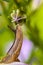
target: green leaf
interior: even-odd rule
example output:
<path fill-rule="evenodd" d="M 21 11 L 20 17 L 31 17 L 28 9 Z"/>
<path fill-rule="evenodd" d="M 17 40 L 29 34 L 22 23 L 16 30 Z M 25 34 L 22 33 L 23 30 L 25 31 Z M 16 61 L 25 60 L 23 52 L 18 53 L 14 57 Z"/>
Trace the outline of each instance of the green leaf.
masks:
<path fill-rule="evenodd" d="M 29 15 L 28 22 L 27 20 L 26 24 L 29 29 L 31 31 L 27 33 L 30 34 L 30 38 L 34 43 L 35 44 L 36 44 L 41 48 L 43 49 L 43 4 L 34 12 L 30 14 L 32 15 L 27 14 Z"/>

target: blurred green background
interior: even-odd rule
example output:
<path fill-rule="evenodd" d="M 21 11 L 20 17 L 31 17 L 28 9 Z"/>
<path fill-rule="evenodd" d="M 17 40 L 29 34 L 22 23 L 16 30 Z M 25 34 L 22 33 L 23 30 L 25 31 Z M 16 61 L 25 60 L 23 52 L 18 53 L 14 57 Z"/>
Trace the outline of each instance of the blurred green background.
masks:
<path fill-rule="evenodd" d="M 33 2 L 34 2 L 34 0 L 0 0 L 0 58 L 1 56 L 5 55 L 5 50 L 4 49 L 6 45 L 7 45 L 11 40 L 14 40 L 14 33 L 8 28 L 8 25 L 10 25 L 12 23 L 10 22 L 11 20 L 10 20 L 10 17 L 9 17 L 13 10 L 19 9 L 21 13 L 25 14 L 28 17 L 26 18 L 26 22 L 22 24 L 24 25 L 24 28 L 23 29 L 25 29 L 25 32 L 22 32 L 25 33 L 24 35 L 26 34 L 27 37 L 28 37 L 28 39 L 30 39 L 33 43 L 35 48 L 36 48 L 33 50 L 30 59 L 27 61 L 27 63 L 31 63 L 31 59 L 35 57 L 38 59 L 38 61 L 32 62 L 32 65 L 37 65 L 38 62 L 38 65 L 43 65 L 43 3 L 40 4 L 40 2 L 38 3 L 40 5 L 36 6 L 36 8 L 34 8 L 35 5 L 37 5 L 35 4 L 34 6 L 33 5 L 34 3 Z M 41 0 L 40 0 L 41 1 Z M 43 1 L 42 2 L 43 2 Z M 32 7 L 33 6 L 33 7 Z M 26 27 L 26 28 L 25 28 Z M 26 33 L 25 32 L 26 32 Z"/>

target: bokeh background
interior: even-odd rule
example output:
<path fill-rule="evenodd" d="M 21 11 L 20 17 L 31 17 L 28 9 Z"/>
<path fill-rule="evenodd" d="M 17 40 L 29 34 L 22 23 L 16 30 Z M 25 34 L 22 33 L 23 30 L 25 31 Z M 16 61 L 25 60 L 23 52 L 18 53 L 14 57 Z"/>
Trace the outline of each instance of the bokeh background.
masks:
<path fill-rule="evenodd" d="M 6 55 L 6 53 L 12 44 L 15 38 L 15 34 L 8 28 L 8 25 L 11 25 L 12 26 L 10 14 L 11 14 L 13 10 L 15 10 L 19 9 L 20 11 L 21 16 L 23 14 L 25 14 L 27 18 L 25 19 L 27 20 L 23 21 L 22 26 L 23 36 L 24 34 L 23 44 L 19 58 L 21 62 L 24 61 L 26 63 L 34 65 L 43 65 L 43 0 L 0 0 L 0 60 L 1 58 L 2 57 Z M 14 26 L 14 23 L 13 24 Z"/>

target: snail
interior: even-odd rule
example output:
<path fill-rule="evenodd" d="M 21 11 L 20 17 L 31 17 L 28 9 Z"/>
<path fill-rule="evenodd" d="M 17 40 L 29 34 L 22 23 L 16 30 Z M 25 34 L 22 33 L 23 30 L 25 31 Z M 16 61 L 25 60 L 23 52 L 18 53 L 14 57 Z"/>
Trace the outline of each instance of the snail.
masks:
<path fill-rule="evenodd" d="M 15 31 L 11 26 L 7 26 L 14 32 L 15 32 L 15 36 L 16 38 L 13 44 L 9 50 L 8 51 L 6 55 L 1 61 L 0 63 L 11 63 L 17 61 L 21 61 L 18 59 L 18 55 L 19 56 L 22 45 L 23 41 L 23 34 L 20 23 L 19 21 L 27 19 L 26 18 L 26 16 L 21 17 L 20 15 L 19 17 L 19 10 L 17 8 L 17 10 L 14 14 L 14 11 L 11 15 L 12 19 L 13 19 L 12 23 L 16 22 L 15 23 L 17 24 L 16 29 Z M 13 15 L 14 15 L 14 16 L 13 17 Z"/>

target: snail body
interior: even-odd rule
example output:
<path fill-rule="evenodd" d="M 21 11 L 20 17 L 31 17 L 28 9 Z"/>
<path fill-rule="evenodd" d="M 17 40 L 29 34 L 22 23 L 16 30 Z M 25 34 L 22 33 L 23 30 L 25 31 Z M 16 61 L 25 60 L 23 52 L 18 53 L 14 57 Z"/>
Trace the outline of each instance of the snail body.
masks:
<path fill-rule="evenodd" d="M 16 37 L 15 41 L 7 53 L 7 55 L 2 59 L 0 63 L 9 63 L 17 61 L 20 61 L 18 60 L 18 56 L 19 56 L 22 45 L 23 39 L 23 34 L 21 28 L 22 27 L 18 24 L 16 28 Z M 14 32 L 14 31 L 13 30 L 13 32 Z"/>

